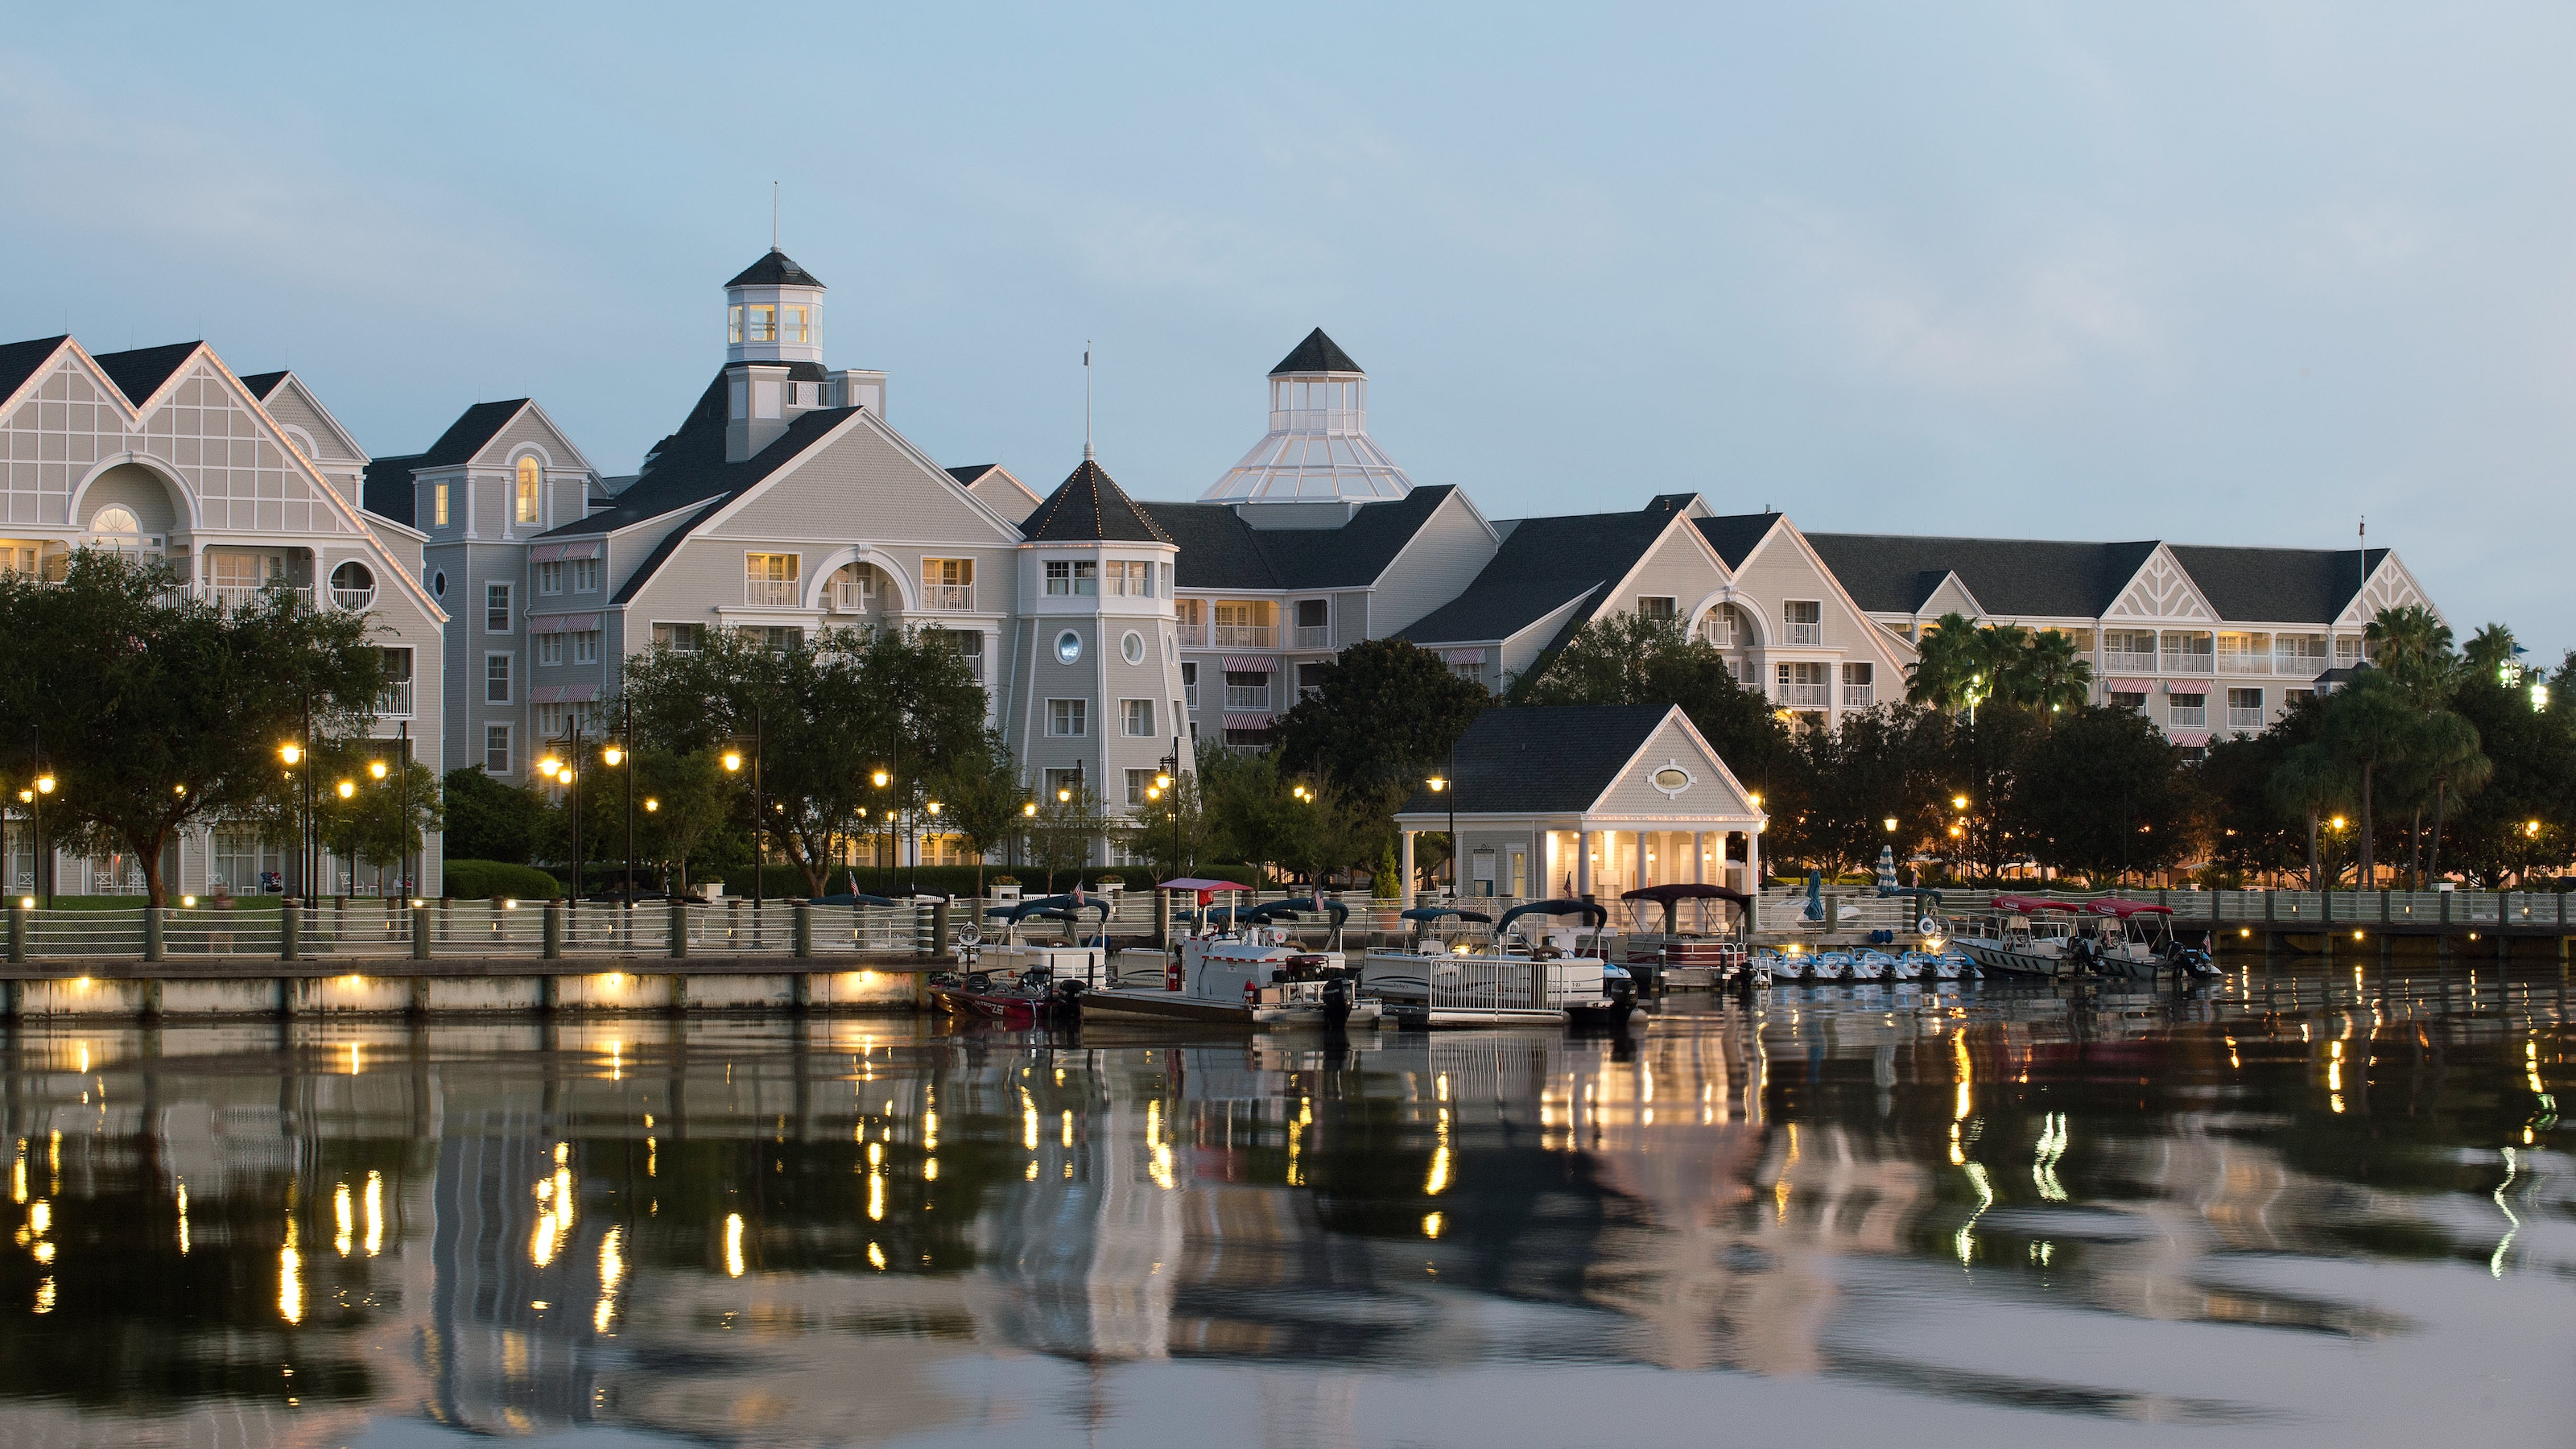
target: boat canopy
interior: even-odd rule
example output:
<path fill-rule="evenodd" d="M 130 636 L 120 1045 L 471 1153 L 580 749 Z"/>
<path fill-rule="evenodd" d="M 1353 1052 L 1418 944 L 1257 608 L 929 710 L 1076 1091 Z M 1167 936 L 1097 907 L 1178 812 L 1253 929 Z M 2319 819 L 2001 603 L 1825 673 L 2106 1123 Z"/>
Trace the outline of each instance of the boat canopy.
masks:
<path fill-rule="evenodd" d="M 1238 883 L 1221 880 L 1183 877 L 1161 882 L 1157 889 L 1180 891 L 1187 890 L 1205 893 L 1215 891 L 1248 892 L 1251 888 Z"/>
<path fill-rule="evenodd" d="M 1622 894 L 1621 900 L 1668 904 L 1686 900 L 1718 899 L 1746 905 L 1752 899 L 1747 893 L 1716 885 L 1700 883 L 1669 883 L 1627 891 Z"/>
<path fill-rule="evenodd" d="M 1291 898 L 1265 903 L 1244 914 L 1241 919 L 1244 924 L 1261 924 L 1282 916 L 1298 914 L 1328 914 L 1337 929 L 1347 920 L 1350 911 L 1341 901 L 1327 898 L 1320 902 L 1310 898 Z"/>
<path fill-rule="evenodd" d="M 886 897 L 870 894 L 845 892 L 838 894 L 811 898 L 810 904 L 818 905 L 841 906 L 891 907 L 902 903 Z"/>
<path fill-rule="evenodd" d="M 2114 897 L 2105 897 L 2091 902 L 2088 909 L 2095 914 L 2110 916 L 2125 920 L 2135 915 L 2146 914 L 2172 915 L 2171 906 L 2133 901 Z"/>
<path fill-rule="evenodd" d="M 2031 914 L 2050 911 L 2065 912 L 2074 912 L 2077 908 L 2069 903 L 2041 898 L 2018 895 L 1997 895 L 1990 903 L 1993 908 L 2020 914 Z"/>
<path fill-rule="evenodd" d="M 990 908 L 985 913 L 988 918 L 1001 918 L 1010 926 L 1032 917 L 1070 921 L 1077 920 L 1080 910 L 1097 910 L 1104 925 L 1109 915 L 1109 904 L 1104 898 L 1090 897 L 1077 901 L 1072 895 L 1057 895 L 1025 899 L 1013 905 Z"/>
<path fill-rule="evenodd" d="M 1607 910 L 1597 903 L 1578 899 L 1555 899 L 1527 903 L 1517 906 L 1506 912 L 1496 927 L 1496 934 L 1501 935 L 1517 918 L 1528 915 L 1559 916 L 1566 915 L 1582 916 L 1595 930 L 1607 924 Z"/>
<path fill-rule="evenodd" d="M 1427 906 L 1408 909 L 1401 913 L 1402 919 L 1428 924 L 1444 918 L 1453 917 L 1470 923 L 1491 924 L 1492 917 L 1483 913 L 1447 907 L 1433 907 Z"/>

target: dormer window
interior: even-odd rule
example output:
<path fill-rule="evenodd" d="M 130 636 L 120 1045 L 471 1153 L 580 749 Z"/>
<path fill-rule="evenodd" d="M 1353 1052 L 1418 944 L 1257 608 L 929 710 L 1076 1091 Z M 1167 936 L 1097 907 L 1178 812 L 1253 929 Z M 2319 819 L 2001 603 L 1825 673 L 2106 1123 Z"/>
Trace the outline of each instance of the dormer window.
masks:
<path fill-rule="evenodd" d="M 517 524 L 532 525 L 538 522 L 541 478 L 541 467 L 533 455 L 518 460 L 516 473 L 514 519 Z"/>

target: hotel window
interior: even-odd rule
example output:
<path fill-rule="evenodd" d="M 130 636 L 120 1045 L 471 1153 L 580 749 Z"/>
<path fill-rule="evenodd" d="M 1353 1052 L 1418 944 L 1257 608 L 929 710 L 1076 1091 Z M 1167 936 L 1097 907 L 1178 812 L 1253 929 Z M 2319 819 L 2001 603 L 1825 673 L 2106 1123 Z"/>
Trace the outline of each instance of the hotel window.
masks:
<path fill-rule="evenodd" d="M 2112 707 L 2131 709 L 2143 714 L 2147 710 L 2148 698 L 2146 692 L 2118 691 L 2110 691 L 2107 696 L 2108 702 Z"/>
<path fill-rule="evenodd" d="M 406 718 L 413 715 L 414 650 L 407 647 L 389 647 L 381 651 L 384 669 L 384 685 L 378 699 L 377 715 L 389 718 Z"/>
<path fill-rule="evenodd" d="M 486 703 L 507 704 L 512 701 L 513 656 L 506 653 L 494 653 L 486 655 Z"/>
<path fill-rule="evenodd" d="M 1266 748 L 1270 742 L 1271 730 L 1265 727 L 1242 728 L 1228 727 L 1223 730 L 1223 743 L 1230 748 L 1248 750 Z"/>
<path fill-rule="evenodd" d="M 1270 706 L 1270 674 L 1266 671 L 1245 671 L 1227 670 L 1225 674 L 1225 709 L 1230 710 L 1267 710 Z"/>
<path fill-rule="evenodd" d="M 494 724 L 485 726 L 484 769 L 492 775 L 508 775 L 512 769 L 511 744 L 511 726 L 504 724 Z"/>
<path fill-rule="evenodd" d="M 450 519 L 449 496 L 449 484 L 442 482 L 433 485 L 433 527 L 448 527 Z"/>
<path fill-rule="evenodd" d="M 1330 647 L 1329 601 L 1322 599 L 1297 600 L 1293 606 L 1294 620 L 1293 646 L 1304 650 Z"/>
<path fill-rule="evenodd" d="M 2200 729 L 2207 727 L 2206 693 L 2173 693 L 2168 696 L 2168 722 L 2173 728 Z"/>
<path fill-rule="evenodd" d="M 1299 663 L 1296 667 L 1297 696 L 1301 700 L 1314 697 L 1320 693 L 1322 687 L 1324 664 L 1320 662 Z"/>
<path fill-rule="evenodd" d="M 1673 622 L 1677 616 L 1677 602 L 1675 598 L 1663 596 L 1640 596 L 1637 600 L 1636 612 L 1642 617 L 1667 622 Z"/>
<path fill-rule="evenodd" d="M 1702 623 L 1702 637 L 1711 645 L 1722 648 L 1738 647 L 1748 642 L 1743 619 L 1733 606 L 1722 604 L 1712 609 Z"/>
<path fill-rule="evenodd" d="M 1870 662 L 1844 663 L 1841 668 L 1843 704 L 1846 709 L 1868 709 L 1874 706 L 1874 667 Z"/>
<path fill-rule="evenodd" d="M 1139 561 L 1111 561 L 1106 564 L 1106 593 L 1113 596 L 1150 597 L 1152 593 L 1151 578 L 1152 564 Z"/>
<path fill-rule="evenodd" d="M 572 592 L 598 592 L 600 585 L 600 559 L 579 559 L 570 562 Z"/>
<path fill-rule="evenodd" d="M 2230 688 L 2227 692 L 2227 727 L 2236 730 L 2260 730 L 2264 726 L 2265 706 L 2264 691 L 2259 688 Z"/>
<path fill-rule="evenodd" d="M 1471 660 L 1450 662 L 1449 669 L 1454 677 L 1482 687 L 1484 686 L 1484 665 L 1481 658 Z"/>
<path fill-rule="evenodd" d="M 572 662 L 576 664 L 594 664 L 599 663 L 602 631 L 591 630 L 569 634 L 572 645 Z"/>
<path fill-rule="evenodd" d="M 1149 699 L 1127 699 L 1121 701 L 1123 732 L 1127 737 L 1152 737 L 1156 734 L 1153 701 Z"/>
<path fill-rule="evenodd" d="M 547 562 L 536 565 L 536 581 L 540 595 L 552 595 L 561 593 L 563 586 L 563 565 L 558 562 Z"/>
<path fill-rule="evenodd" d="M 486 628 L 489 633 L 504 634 L 512 631 L 512 586 L 507 583 L 488 583 L 486 593 Z"/>
<path fill-rule="evenodd" d="M 1783 615 L 1785 630 L 1785 643 L 1789 645 L 1818 645 L 1822 644 L 1821 605 L 1819 601 L 1788 601 L 1783 603 Z"/>
<path fill-rule="evenodd" d="M 733 305 L 728 310 L 728 344 L 740 344 L 743 340 L 743 316 L 744 308 L 740 305 Z"/>
<path fill-rule="evenodd" d="M 1087 560 L 1050 560 L 1045 565 L 1045 593 L 1051 596 L 1093 596 L 1099 593 L 1098 564 Z"/>
<path fill-rule="evenodd" d="M 965 664 L 972 678 L 980 685 L 984 683 L 985 637 L 981 632 L 972 630 L 951 631 L 950 637 L 958 654 Z"/>
<path fill-rule="evenodd" d="M 800 601 L 801 555 L 786 553 L 746 553 L 746 605 L 766 607 L 795 607 Z"/>
<path fill-rule="evenodd" d="M 1082 772 L 1078 768 L 1046 769 L 1043 774 L 1045 798 L 1052 803 L 1069 803 L 1059 801 L 1058 796 L 1068 796 L 1071 803 L 1078 803 L 1088 788 Z"/>
<path fill-rule="evenodd" d="M 951 559 L 925 558 L 921 564 L 924 590 L 923 607 L 931 610 L 966 611 L 974 609 L 974 568 L 972 559 Z"/>
<path fill-rule="evenodd" d="M 1148 797 L 1148 791 L 1152 789 L 1157 771 L 1153 769 L 1131 769 L 1124 770 L 1125 782 L 1125 803 L 1132 805 L 1142 805 L 1153 803 Z"/>
<path fill-rule="evenodd" d="M 1079 699 L 1049 699 L 1047 703 L 1048 735 L 1056 737 L 1084 737 L 1087 733 L 1087 701 Z"/>
<path fill-rule="evenodd" d="M 754 626 L 743 626 L 736 632 L 757 647 L 775 651 L 788 651 L 801 648 L 804 641 L 804 629 L 794 626 Z"/>
<path fill-rule="evenodd" d="M 1832 702 L 1831 665 L 1821 662 L 1783 662 L 1776 665 L 1776 704 L 1782 708 L 1805 711 L 1830 709 Z"/>
<path fill-rule="evenodd" d="M 703 626 L 695 623 L 654 623 L 652 627 L 652 642 L 654 646 L 684 653 L 696 652 L 700 646 Z"/>
<path fill-rule="evenodd" d="M 557 633 L 543 633 L 535 636 L 536 654 L 535 663 L 541 667 L 559 666 L 564 662 L 563 645 L 564 635 Z"/>
<path fill-rule="evenodd" d="M 2363 656 L 2363 639 L 2356 635 L 2338 635 L 2333 640 L 2334 663 L 2339 667 L 2348 667 L 2358 664 Z"/>
<path fill-rule="evenodd" d="M 1187 710 L 1194 711 L 1199 707 L 1198 676 L 1198 664 L 1194 661 L 1183 661 L 1180 666 L 1181 675 L 1184 689 L 1185 706 Z"/>
<path fill-rule="evenodd" d="M 517 524 L 532 525 L 539 521 L 540 492 L 542 477 L 539 462 L 532 456 L 519 458 L 516 474 L 514 520 Z"/>

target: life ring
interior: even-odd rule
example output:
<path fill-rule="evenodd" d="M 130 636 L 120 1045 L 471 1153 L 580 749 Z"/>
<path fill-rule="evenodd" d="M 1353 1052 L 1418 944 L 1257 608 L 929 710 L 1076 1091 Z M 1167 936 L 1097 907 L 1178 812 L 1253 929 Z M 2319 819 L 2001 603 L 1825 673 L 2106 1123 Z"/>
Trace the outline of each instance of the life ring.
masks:
<path fill-rule="evenodd" d="M 1918 933 L 1924 935 L 1937 934 L 1939 929 L 1938 924 L 1933 916 L 1926 914 L 1920 918 L 1917 924 Z"/>

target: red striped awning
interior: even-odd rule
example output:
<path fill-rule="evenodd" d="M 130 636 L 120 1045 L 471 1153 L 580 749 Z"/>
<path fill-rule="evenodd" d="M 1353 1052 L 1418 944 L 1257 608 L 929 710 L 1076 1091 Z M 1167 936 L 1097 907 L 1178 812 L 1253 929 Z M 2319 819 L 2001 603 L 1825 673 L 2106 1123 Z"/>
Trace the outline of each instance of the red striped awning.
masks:
<path fill-rule="evenodd" d="M 1272 672 L 1276 666 L 1275 660 L 1267 656 L 1226 656 L 1222 662 L 1223 670 L 1230 672 Z"/>
<path fill-rule="evenodd" d="M 556 561 L 563 557 L 564 544 L 539 544 L 532 549 L 530 557 L 531 562 L 539 564 Z"/>
<path fill-rule="evenodd" d="M 2195 748 L 2207 746 L 2210 736 L 2207 731 L 2184 731 L 2171 731 L 2170 738 L 2172 743 L 2177 746 L 2187 748 Z"/>
<path fill-rule="evenodd" d="M 1480 664 L 1484 661 L 1485 651 L 1480 648 L 1473 649 L 1452 649 L 1445 652 L 1446 663 L 1454 664 Z"/>
<path fill-rule="evenodd" d="M 1265 712 L 1227 712 L 1222 715 L 1223 728 L 1230 730 L 1261 730 L 1271 728 L 1274 716 Z"/>
<path fill-rule="evenodd" d="M 2147 693 L 2152 691 L 2153 682 L 2145 679 L 2112 678 L 2104 680 L 2105 689 L 2111 692 L 2134 693 Z"/>

